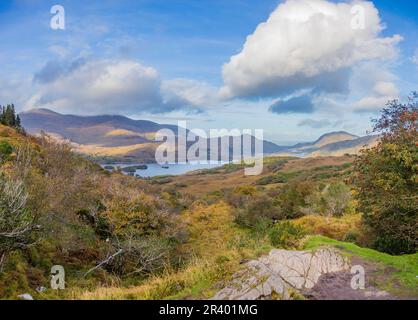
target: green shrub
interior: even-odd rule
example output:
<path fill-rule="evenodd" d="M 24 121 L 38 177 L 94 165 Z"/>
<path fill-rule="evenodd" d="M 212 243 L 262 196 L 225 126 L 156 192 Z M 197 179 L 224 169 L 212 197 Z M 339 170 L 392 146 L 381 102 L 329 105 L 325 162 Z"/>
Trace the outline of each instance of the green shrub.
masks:
<path fill-rule="evenodd" d="M 358 241 L 359 236 L 360 236 L 358 232 L 350 230 L 344 236 L 343 240 L 344 242 L 357 243 Z"/>
<path fill-rule="evenodd" d="M 387 252 L 394 255 L 405 252 L 413 252 L 417 249 L 413 245 L 413 243 L 407 239 L 402 238 L 394 237 L 390 235 L 384 235 L 380 236 L 377 236 L 372 246 L 377 250 L 383 252 Z"/>
<path fill-rule="evenodd" d="M 269 170 L 274 172 L 277 171 L 281 170 L 289 161 L 292 158 L 266 158 L 264 162 L 268 169 Z"/>
<path fill-rule="evenodd" d="M 0 141 L 0 161 L 8 160 L 13 151 L 13 147 L 6 141 Z"/>
<path fill-rule="evenodd" d="M 307 181 L 290 182 L 284 187 L 280 191 L 276 199 L 279 203 L 280 211 L 279 220 L 284 220 L 296 218 L 300 217 L 304 215 L 302 208 L 307 206 L 306 199 L 313 193 L 317 191 L 317 187 L 314 183 Z"/>
<path fill-rule="evenodd" d="M 297 246 L 298 242 L 304 235 L 304 230 L 300 227 L 296 226 L 292 223 L 288 221 L 284 221 L 274 225 L 269 231 L 268 234 L 270 241 L 273 246 L 287 249 L 289 248 L 293 248 Z"/>
<path fill-rule="evenodd" d="M 263 194 L 259 195 L 255 196 L 248 199 L 243 208 L 239 208 L 236 210 L 235 221 L 238 225 L 249 227 L 253 227 L 257 225 L 261 220 L 268 220 L 272 221 L 278 219 L 280 215 L 279 207 L 276 207 L 273 199 Z"/>
<path fill-rule="evenodd" d="M 300 174 L 300 172 L 286 172 L 288 173 L 283 172 L 279 172 L 279 173 L 261 178 L 255 182 L 258 185 L 265 185 L 281 183 L 286 183 Z"/>
<path fill-rule="evenodd" d="M 321 190 L 312 193 L 305 198 L 306 206 L 302 207 L 302 212 L 306 214 L 318 214 L 326 216 L 341 216 L 347 213 L 352 212 L 353 208 L 352 201 L 352 197 L 350 187 L 342 182 L 338 182 L 327 185 Z"/>

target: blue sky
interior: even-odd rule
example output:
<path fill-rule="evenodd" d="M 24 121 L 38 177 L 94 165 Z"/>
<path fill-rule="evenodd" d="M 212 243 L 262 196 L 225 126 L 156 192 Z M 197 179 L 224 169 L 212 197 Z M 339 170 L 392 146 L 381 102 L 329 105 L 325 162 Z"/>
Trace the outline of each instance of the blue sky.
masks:
<path fill-rule="evenodd" d="M 327 131 L 344 130 L 362 135 L 370 128 L 369 120 L 377 114 L 385 98 L 405 98 L 418 82 L 418 4 L 414 1 L 377 0 L 367 4 L 367 28 L 380 31 L 365 32 L 358 36 L 342 24 L 339 36 L 331 36 L 335 20 L 344 20 L 351 7 L 328 7 L 336 2 L 321 0 L 255 1 L 245 0 L 135 0 L 68 1 L 0 0 L 0 65 L 3 75 L 0 81 L 0 104 L 14 102 L 19 110 L 41 107 L 47 107 L 63 113 L 93 114 L 102 113 L 121 113 L 132 117 L 172 123 L 186 119 L 190 127 L 213 128 L 263 128 L 267 139 L 283 144 L 312 139 Z M 50 29 L 51 7 L 60 3 L 65 8 L 66 30 Z M 311 16 L 310 5 L 319 2 L 316 11 L 336 10 L 330 18 L 328 28 Z M 293 19 L 290 13 L 293 9 L 308 19 L 310 28 L 318 31 L 307 30 L 307 25 Z M 273 12 L 275 19 L 261 26 Z M 305 36 L 308 41 L 316 40 L 309 47 L 303 40 Z"/>

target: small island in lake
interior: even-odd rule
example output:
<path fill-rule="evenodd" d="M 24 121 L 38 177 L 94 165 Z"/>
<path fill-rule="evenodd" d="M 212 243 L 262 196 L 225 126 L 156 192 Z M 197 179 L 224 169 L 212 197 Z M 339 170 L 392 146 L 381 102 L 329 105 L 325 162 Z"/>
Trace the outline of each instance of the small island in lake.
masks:
<path fill-rule="evenodd" d="M 134 173 L 138 170 L 147 170 L 148 168 L 148 166 L 146 165 L 137 165 L 133 166 L 130 166 L 122 168 L 121 169 L 122 172 L 127 173 Z"/>

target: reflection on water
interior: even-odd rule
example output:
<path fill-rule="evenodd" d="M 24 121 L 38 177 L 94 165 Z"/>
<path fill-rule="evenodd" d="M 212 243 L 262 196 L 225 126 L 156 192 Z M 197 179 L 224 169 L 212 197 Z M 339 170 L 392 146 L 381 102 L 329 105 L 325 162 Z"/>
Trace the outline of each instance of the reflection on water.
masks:
<path fill-rule="evenodd" d="M 184 174 L 188 172 L 203 169 L 209 169 L 218 167 L 226 164 L 226 162 L 222 163 L 216 162 L 215 163 L 199 164 L 194 164 L 190 163 L 184 164 L 169 164 L 162 166 L 158 164 L 147 164 L 145 169 L 135 169 L 131 174 L 143 177 L 151 177 L 167 175 L 179 175 Z M 144 165 L 138 164 L 121 164 L 109 164 L 102 166 L 107 169 L 110 169 L 110 167 L 117 168 L 122 168 L 139 167 Z"/>

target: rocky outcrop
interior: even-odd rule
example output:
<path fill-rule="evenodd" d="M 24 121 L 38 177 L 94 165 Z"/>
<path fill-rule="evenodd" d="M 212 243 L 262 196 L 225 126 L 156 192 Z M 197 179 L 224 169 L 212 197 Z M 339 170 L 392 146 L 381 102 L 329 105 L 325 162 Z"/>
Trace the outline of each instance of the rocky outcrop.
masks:
<path fill-rule="evenodd" d="M 26 293 L 24 294 L 22 294 L 18 296 L 19 299 L 24 300 L 34 300 L 32 296 L 30 294 Z"/>
<path fill-rule="evenodd" d="M 223 289 L 216 294 L 212 299 L 221 300 L 247 300 L 268 299 L 274 294 L 278 295 L 281 299 L 287 300 L 292 299 L 293 293 L 313 288 L 318 281 L 321 275 L 331 273 L 347 270 L 349 266 L 347 259 L 340 254 L 338 250 L 330 247 L 331 248 L 322 248 L 315 251 L 300 251 L 272 250 L 269 255 L 256 260 L 247 262 L 244 269 L 238 273 L 234 275 L 232 281 Z"/>

